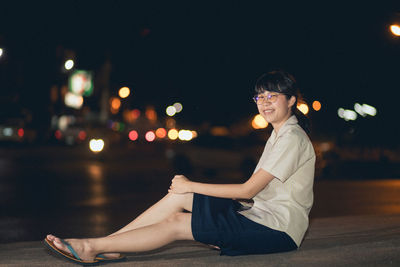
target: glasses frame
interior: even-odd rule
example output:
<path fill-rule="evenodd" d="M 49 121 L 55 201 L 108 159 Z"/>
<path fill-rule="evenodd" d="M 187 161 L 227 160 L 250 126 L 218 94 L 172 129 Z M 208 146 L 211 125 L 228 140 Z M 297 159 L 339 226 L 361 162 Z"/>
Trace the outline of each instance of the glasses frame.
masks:
<path fill-rule="evenodd" d="M 267 101 L 271 103 L 275 103 L 277 101 L 277 97 L 280 95 L 290 95 L 288 94 L 281 93 L 275 92 L 274 93 L 270 93 L 265 96 L 267 97 L 263 97 L 264 99 L 262 103 L 257 103 L 258 101 L 259 95 L 256 95 L 252 98 L 254 102 L 258 105 L 264 104 L 266 100 Z M 272 96 L 273 97 L 276 96 L 275 100 L 273 101 L 271 101 Z"/>

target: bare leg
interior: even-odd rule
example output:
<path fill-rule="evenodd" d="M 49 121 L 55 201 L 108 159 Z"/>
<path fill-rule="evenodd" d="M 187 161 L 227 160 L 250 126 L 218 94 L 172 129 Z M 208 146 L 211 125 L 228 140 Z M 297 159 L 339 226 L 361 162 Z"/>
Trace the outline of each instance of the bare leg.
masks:
<path fill-rule="evenodd" d="M 135 219 L 127 225 L 122 228 L 116 232 L 109 235 L 111 236 L 142 227 L 154 224 L 162 221 L 170 216 L 175 213 L 183 211 L 183 210 L 192 211 L 193 193 L 181 194 L 177 194 L 169 193 L 156 203 L 141 214 Z"/>
<path fill-rule="evenodd" d="M 121 252 L 138 252 L 152 250 L 163 246 L 176 240 L 194 240 L 191 229 L 191 214 L 179 212 L 170 216 L 159 223 L 153 224 L 133 230 L 128 231 L 118 234 L 101 238 L 85 239 L 68 239 L 65 241 L 69 242 L 82 260 L 93 260 L 95 256 L 100 253 L 104 253 L 116 251 Z M 53 240 L 56 247 L 64 251 L 69 252 L 68 248 L 56 237 L 48 234 L 48 239 Z"/>

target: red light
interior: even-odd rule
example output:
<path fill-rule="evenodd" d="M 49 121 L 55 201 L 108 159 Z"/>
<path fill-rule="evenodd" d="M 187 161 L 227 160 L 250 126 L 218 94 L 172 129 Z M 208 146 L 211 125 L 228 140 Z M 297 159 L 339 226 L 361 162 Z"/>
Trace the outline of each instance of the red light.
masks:
<path fill-rule="evenodd" d="M 82 131 L 79 132 L 78 137 L 79 139 L 83 141 L 84 139 L 85 141 L 87 134 L 86 136 L 86 132 L 82 130 Z"/>
<path fill-rule="evenodd" d="M 153 131 L 148 131 L 145 135 L 145 139 L 149 142 L 150 142 L 154 141 L 155 137 L 155 135 Z"/>
<path fill-rule="evenodd" d="M 61 139 L 62 135 L 60 130 L 56 130 L 55 133 L 56 140 L 57 139 Z"/>
<path fill-rule="evenodd" d="M 138 135 L 137 131 L 133 130 L 129 132 L 129 139 L 133 141 L 137 140 L 138 139 Z"/>
<path fill-rule="evenodd" d="M 24 132 L 23 128 L 19 128 L 21 129 L 18 129 L 17 133 L 19 137 L 23 137 L 24 136 Z"/>

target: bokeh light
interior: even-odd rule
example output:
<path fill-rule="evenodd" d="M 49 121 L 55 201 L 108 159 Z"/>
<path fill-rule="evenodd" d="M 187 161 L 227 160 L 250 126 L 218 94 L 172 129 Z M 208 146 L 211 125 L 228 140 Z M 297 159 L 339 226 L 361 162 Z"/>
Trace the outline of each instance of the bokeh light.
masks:
<path fill-rule="evenodd" d="M 175 107 L 173 106 L 168 106 L 166 110 L 166 114 L 169 116 L 173 116 L 175 115 L 177 111 Z"/>
<path fill-rule="evenodd" d="M 268 126 L 268 122 L 259 114 L 255 115 L 253 119 L 251 124 L 254 129 L 259 129 L 266 128 Z"/>
<path fill-rule="evenodd" d="M 111 105 L 112 108 L 118 110 L 120 108 L 121 104 L 121 103 L 120 99 L 116 97 L 112 97 L 110 101 Z"/>
<path fill-rule="evenodd" d="M 85 140 L 87 135 L 85 131 L 81 130 L 78 135 L 79 140 L 83 141 L 84 140 Z"/>
<path fill-rule="evenodd" d="M 89 143 L 89 147 L 91 151 L 97 153 L 102 151 L 104 147 L 104 141 L 101 139 L 91 139 Z"/>
<path fill-rule="evenodd" d="M 74 61 L 71 59 L 70 59 L 66 61 L 64 65 L 64 66 L 66 70 L 70 70 L 72 69 L 74 65 Z"/>
<path fill-rule="evenodd" d="M 133 141 L 137 140 L 138 138 L 138 132 L 136 130 L 132 130 L 128 133 L 130 134 L 128 135 L 130 140 Z"/>
<path fill-rule="evenodd" d="M 390 26 L 390 29 L 393 35 L 394 34 L 396 36 L 400 36 L 400 26 L 396 24 L 394 24 Z"/>
<path fill-rule="evenodd" d="M 155 136 L 156 137 L 154 132 L 152 131 L 148 131 L 147 133 L 146 131 L 145 138 L 148 142 L 151 142 L 155 140 Z"/>
<path fill-rule="evenodd" d="M 19 137 L 23 137 L 24 135 L 24 130 L 25 129 L 22 128 L 18 129 L 17 133 Z"/>
<path fill-rule="evenodd" d="M 167 133 L 166 129 L 162 128 L 158 128 L 156 131 L 156 136 L 159 138 L 165 138 L 167 134 Z"/>
<path fill-rule="evenodd" d="M 130 89 L 127 87 L 123 87 L 119 89 L 119 96 L 122 98 L 127 98 L 130 94 Z"/>
<path fill-rule="evenodd" d="M 301 111 L 304 115 L 308 114 L 309 110 L 309 108 L 307 104 L 305 103 L 300 103 L 297 105 L 297 109 Z"/>
<path fill-rule="evenodd" d="M 192 132 L 189 130 L 180 130 L 178 134 L 178 138 L 183 141 L 190 141 L 192 138 Z"/>
<path fill-rule="evenodd" d="M 312 104 L 312 106 L 315 111 L 319 111 L 321 108 L 321 103 L 320 102 L 316 100 L 316 102 L 315 100 Z"/>
<path fill-rule="evenodd" d="M 0 58 L 3 54 L 3 50 L 4 49 L 0 48 Z"/>
<path fill-rule="evenodd" d="M 157 119 L 157 114 L 154 108 L 154 107 L 149 106 L 151 107 L 147 107 L 145 113 L 146 118 L 151 121 L 155 122 Z"/>
<path fill-rule="evenodd" d="M 178 103 L 174 103 L 173 106 L 176 110 L 176 113 L 178 113 L 182 111 L 183 107 L 181 103 L 177 102 Z"/>
<path fill-rule="evenodd" d="M 177 130 L 175 129 L 170 129 L 168 132 L 168 138 L 172 140 L 176 140 L 178 138 L 179 134 Z"/>

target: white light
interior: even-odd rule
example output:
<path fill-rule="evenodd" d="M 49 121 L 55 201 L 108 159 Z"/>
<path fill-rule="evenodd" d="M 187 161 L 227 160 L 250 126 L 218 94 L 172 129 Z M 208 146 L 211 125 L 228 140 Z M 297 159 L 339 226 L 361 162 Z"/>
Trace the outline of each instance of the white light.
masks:
<path fill-rule="evenodd" d="M 166 110 L 166 114 L 169 116 L 174 116 L 176 113 L 177 112 L 175 107 L 173 106 L 168 106 Z"/>
<path fill-rule="evenodd" d="M 101 139 L 91 139 L 89 143 L 89 147 L 91 151 L 95 152 L 99 152 L 103 150 L 104 146 L 104 141 Z"/>
<path fill-rule="evenodd" d="M 180 130 L 178 136 L 180 140 L 187 141 L 191 140 L 193 137 L 193 135 L 191 131 L 189 130 Z"/>
<path fill-rule="evenodd" d="M 375 116 L 377 113 L 376 107 L 375 109 L 374 107 L 367 104 L 363 104 L 362 106 L 364 113 L 365 113 L 371 116 Z"/>
<path fill-rule="evenodd" d="M 3 131 L 3 135 L 8 137 L 11 136 L 12 136 L 13 132 L 12 128 L 6 127 L 8 128 L 4 128 Z"/>
<path fill-rule="evenodd" d="M 66 61 L 64 66 L 66 70 L 68 70 L 72 69 L 74 65 L 74 61 L 70 59 L 71 60 L 68 60 Z"/>
<path fill-rule="evenodd" d="M 340 118 L 344 118 L 344 111 L 346 111 L 342 108 L 339 108 L 338 111 L 338 115 Z"/>
<path fill-rule="evenodd" d="M 0 48 L 0 58 L 3 54 L 3 50 L 4 49 Z"/>
<path fill-rule="evenodd" d="M 178 113 L 182 111 L 183 107 L 181 103 L 178 102 L 174 104 L 173 103 L 173 107 L 175 107 L 176 111 L 176 113 Z"/>
<path fill-rule="evenodd" d="M 344 114 L 343 115 L 345 120 L 347 121 L 352 120 L 356 120 L 357 118 L 357 113 L 352 110 L 344 110 Z"/>
<path fill-rule="evenodd" d="M 359 103 L 355 103 L 354 108 L 357 113 L 364 117 L 366 116 L 365 111 L 364 113 L 363 108 Z"/>
<path fill-rule="evenodd" d="M 65 105 L 76 109 L 80 109 L 82 106 L 84 101 L 82 96 L 81 95 L 77 95 L 69 92 L 67 92 L 64 99 Z"/>

